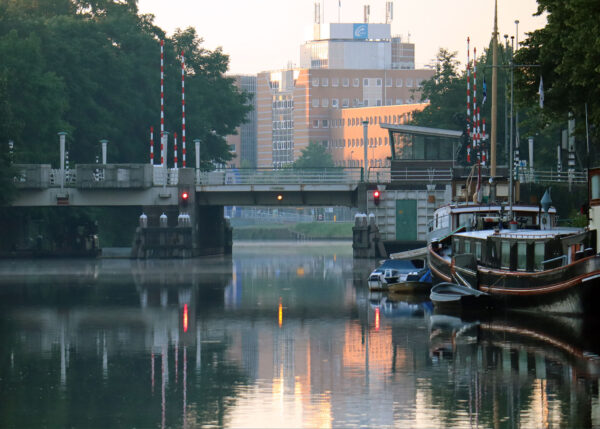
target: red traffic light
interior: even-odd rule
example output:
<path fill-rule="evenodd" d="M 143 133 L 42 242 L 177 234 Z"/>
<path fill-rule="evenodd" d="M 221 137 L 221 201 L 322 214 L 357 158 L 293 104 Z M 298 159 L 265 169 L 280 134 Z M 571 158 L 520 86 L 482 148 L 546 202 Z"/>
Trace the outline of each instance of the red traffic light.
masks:
<path fill-rule="evenodd" d="M 183 191 L 185 192 L 182 192 L 181 196 L 182 200 L 187 201 L 189 198 L 189 193 L 187 191 Z"/>
<path fill-rule="evenodd" d="M 380 199 L 380 192 L 379 190 L 375 190 L 373 193 L 373 200 L 375 205 L 379 205 Z"/>

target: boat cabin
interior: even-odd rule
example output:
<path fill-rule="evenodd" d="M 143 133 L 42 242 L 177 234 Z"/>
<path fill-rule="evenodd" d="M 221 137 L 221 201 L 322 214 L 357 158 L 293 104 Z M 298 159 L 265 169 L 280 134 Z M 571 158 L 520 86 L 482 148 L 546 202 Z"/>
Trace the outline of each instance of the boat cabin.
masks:
<path fill-rule="evenodd" d="M 557 228 L 550 230 L 529 229 L 517 230 L 501 230 L 497 229 L 455 233 L 452 237 L 452 255 L 473 254 L 480 265 L 494 269 L 504 269 L 512 271 L 526 271 L 530 272 L 541 271 L 566 265 L 587 256 L 591 256 L 595 254 L 596 231 L 585 231 L 575 228 Z"/>
<path fill-rule="evenodd" d="M 451 204 L 439 208 L 434 213 L 433 218 L 429 224 L 429 241 L 439 240 L 462 228 L 466 230 L 479 230 L 509 227 L 507 206 L 498 204 L 485 205 L 479 204 Z M 543 229 L 555 228 L 556 224 L 556 209 L 552 207 L 548 210 L 549 216 L 542 216 L 542 209 L 534 206 L 516 205 L 513 208 L 514 219 L 520 229 L 541 229 L 540 225 L 548 218 L 551 225 L 544 225 Z"/>

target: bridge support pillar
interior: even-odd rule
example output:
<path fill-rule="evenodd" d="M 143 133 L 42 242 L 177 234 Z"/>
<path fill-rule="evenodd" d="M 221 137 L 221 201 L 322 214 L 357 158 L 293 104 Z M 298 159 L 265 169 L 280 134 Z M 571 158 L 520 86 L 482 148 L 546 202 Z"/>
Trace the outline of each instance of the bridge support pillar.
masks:
<path fill-rule="evenodd" d="M 208 255 L 231 254 L 232 248 L 232 229 L 228 219 L 224 219 L 224 206 L 202 206 L 197 209 L 196 226 L 196 232 L 197 250 L 199 255 Z"/>
<path fill-rule="evenodd" d="M 375 222 L 375 218 L 372 214 L 368 218 L 366 214 L 357 214 L 355 218 L 355 224 L 353 228 L 353 257 L 357 259 L 382 258 L 387 258 L 387 254 L 377 226 Z"/>

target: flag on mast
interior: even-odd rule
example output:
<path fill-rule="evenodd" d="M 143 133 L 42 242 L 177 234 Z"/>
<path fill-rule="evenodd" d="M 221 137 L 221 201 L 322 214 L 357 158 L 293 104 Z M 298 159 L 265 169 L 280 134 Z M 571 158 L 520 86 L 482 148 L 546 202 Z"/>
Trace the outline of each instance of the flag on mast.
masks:
<path fill-rule="evenodd" d="M 485 77 L 484 75 L 483 82 L 483 91 L 482 106 L 482 108 L 485 103 L 487 98 L 487 87 Z"/>
<path fill-rule="evenodd" d="M 539 102 L 540 108 L 543 108 L 544 99 L 543 84 L 543 80 L 542 76 L 540 76 L 539 93 Z"/>

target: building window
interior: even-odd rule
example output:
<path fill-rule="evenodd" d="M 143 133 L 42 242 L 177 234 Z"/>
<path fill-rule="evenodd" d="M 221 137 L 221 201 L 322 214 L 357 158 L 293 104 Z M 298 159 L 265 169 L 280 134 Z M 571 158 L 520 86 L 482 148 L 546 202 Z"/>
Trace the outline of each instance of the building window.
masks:
<path fill-rule="evenodd" d="M 386 78 L 386 87 L 392 87 L 393 85 L 393 79 L 391 78 Z"/>
<path fill-rule="evenodd" d="M 334 98 L 331 101 L 331 105 L 333 108 L 337 108 L 339 107 L 339 103 L 338 99 Z"/>
<path fill-rule="evenodd" d="M 317 108 L 315 107 L 319 107 L 319 99 L 317 98 L 313 98 L 312 101 L 312 107 Z"/>
<path fill-rule="evenodd" d="M 328 128 L 329 126 L 329 121 L 327 119 L 323 119 L 322 122 L 322 128 Z"/>
<path fill-rule="evenodd" d="M 332 87 L 338 87 L 339 85 L 339 78 L 332 78 Z"/>
<path fill-rule="evenodd" d="M 323 87 L 327 87 L 328 85 L 328 79 L 327 77 L 323 77 L 322 79 L 321 77 L 321 86 Z"/>
<path fill-rule="evenodd" d="M 355 78 L 353 81 L 353 85 L 354 87 L 358 87 L 360 86 L 360 82 L 359 78 Z"/>
<path fill-rule="evenodd" d="M 381 99 L 377 99 L 376 101 L 376 105 L 379 106 L 383 105 L 382 104 L 382 100 Z"/>
<path fill-rule="evenodd" d="M 406 79 L 406 86 L 408 87 L 412 87 L 413 85 L 413 80 L 411 79 Z"/>
<path fill-rule="evenodd" d="M 417 87 L 422 88 L 423 85 L 422 84 L 423 79 L 419 78 L 420 79 L 416 79 L 416 83 Z"/>
<path fill-rule="evenodd" d="M 348 98 L 344 98 L 342 101 L 342 107 L 344 108 L 348 108 L 349 106 L 349 100 Z"/>
<path fill-rule="evenodd" d="M 321 100 L 321 106 L 324 107 L 328 107 L 329 105 L 329 100 L 326 98 L 325 98 Z"/>
<path fill-rule="evenodd" d="M 343 87 L 349 87 L 349 78 L 343 78 L 342 83 Z"/>
<path fill-rule="evenodd" d="M 377 78 L 376 81 L 376 85 L 377 87 L 381 87 L 382 85 L 382 80 L 381 78 Z"/>
<path fill-rule="evenodd" d="M 396 79 L 396 87 L 402 87 L 403 85 L 403 80 L 401 79 Z"/>
<path fill-rule="evenodd" d="M 314 87 L 318 87 L 319 85 L 319 78 L 313 78 L 312 81 L 312 86 Z"/>
<path fill-rule="evenodd" d="M 403 100 L 401 98 L 397 98 L 396 100 L 396 104 L 398 105 L 402 105 L 403 104 Z"/>
<path fill-rule="evenodd" d="M 368 100 L 364 99 L 366 100 L 363 100 L 363 105 L 364 107 L 368 107 L 369 105 L 369 104 Z"/>
<path fill-rule="evenodd" d="M 367 78 L 363 78 L 363 87 L 368 87 L 369 85 L 369 79 Z"/>
<path fill-rule="evenodd" d="M 319 120 L 313 120 L 313 128 L 319 128 Z"/>

